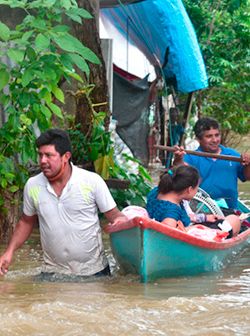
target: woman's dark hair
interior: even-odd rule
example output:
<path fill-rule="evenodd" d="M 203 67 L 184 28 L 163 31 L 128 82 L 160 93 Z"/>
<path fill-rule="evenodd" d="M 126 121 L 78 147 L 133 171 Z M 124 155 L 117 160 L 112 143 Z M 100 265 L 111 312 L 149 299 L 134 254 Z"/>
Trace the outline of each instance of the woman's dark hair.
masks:
<path fill-rule="evenodd" d="M 164 194 L 173 191 L 178 193 L 181 192 L 190 186 L 194 188 L 198 185 L 200 177 L 197 169 L 191 166 L 185 165 L 182 165 L 175 167 L 172 169 L 165 172 L 161 175 L 159 184 L 158 185 L 158 192 Z"/>
<path fill-rule="evenodd" d="M 196 122 L 196 123 L 194 127 L 194 131 L 195 135 L 198 139 L 201 139 L 203 136 L 204 132 L 209 130 L 212 129 L 220 129 L 220 125 L 219 124 L 215 119 L 207 117 L 205 117 L 200 119 Z"/>
<path fill-rule="evenodd" d="M 39 149 L 41 146 L 48 145 L 54 145 L 56 150 L 61 156 L 67 152 L 72 152 L 71 148 L 71 144 L 69 136 L 67 132 L 63 130 L 59 129 L 49 129 L 40 135 L 36 140 L 36 145 Z"/>

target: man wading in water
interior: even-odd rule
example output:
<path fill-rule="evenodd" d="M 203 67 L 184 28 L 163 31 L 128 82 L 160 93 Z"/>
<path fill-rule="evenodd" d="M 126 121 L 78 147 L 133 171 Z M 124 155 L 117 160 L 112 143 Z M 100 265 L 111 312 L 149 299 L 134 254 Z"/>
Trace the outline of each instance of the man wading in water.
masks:
<path fill-rule="evenodd" d="M 119 211 L 104 180 L 97 174 L 79 168 L 71 163 L 71 145 L 69 137 L 65 131 L 58 129 L 50 129 L 39 136 L 36 142 L 38 151 L 41 173 L 29 179 L 26 184 L 24 190 L 23 213 L 15 228 L 14 232 L 6 250 L 0 258 L 0 275 L 6 274 L 15 252 L 29 237 L 35 224 L 39 224 L 44 263 L 42 273 L 48 277 L 60 274 L 81 276 L 110 275 L 109 265 L 104 250 L 98 213 L 98 209 L 103 213 L 109 222 L 116 224 L 127 221 L 127 217 Z"/>

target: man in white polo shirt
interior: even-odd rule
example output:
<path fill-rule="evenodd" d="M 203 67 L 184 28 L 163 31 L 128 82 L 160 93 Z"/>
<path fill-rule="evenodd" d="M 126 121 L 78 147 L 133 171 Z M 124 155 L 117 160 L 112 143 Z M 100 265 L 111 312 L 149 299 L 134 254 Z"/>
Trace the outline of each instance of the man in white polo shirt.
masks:
<path fill-rule="evenodd" d="M 15 228 L 13 235 L 5 252 L 0 258 L 0 275 L 5 274 L 12 260 L 14 252 L 28 239 L 35 224 L 39 223 L 44 262 L 43 273 L 54 274 L 54 273 L 83 276 L 106 275 L 110 274 L 108 263 L 104 250 L 98 213 L 98 209 L 104 214 L 108 221 L 114 224 L 127 221 L 127 217 L 119 211 L 105 182 L 98 174 L 81 169 L 71 163 L 71 146 L 69 136 L 65 131 L 58 129 L 51 129 L 40 135 L 36 142 L 38 151 L 41 173 L 29 179 L 24 187 L 24 194 L 23 213 Z"/>

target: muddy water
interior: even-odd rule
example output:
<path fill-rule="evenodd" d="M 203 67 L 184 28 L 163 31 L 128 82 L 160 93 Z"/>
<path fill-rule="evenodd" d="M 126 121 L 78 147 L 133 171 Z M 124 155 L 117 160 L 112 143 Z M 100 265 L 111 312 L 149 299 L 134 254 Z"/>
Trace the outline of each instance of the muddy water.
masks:
<path fill-rule="evenodd" d="M 38 232 L 35 232 L 27 244 L 17 252 L 15 261 L 7 276 L 0 279 L 0 335 L 20 336 L 24 335 L 49 336 L 64 336 L 131 335 L 169 335 L 173 336 L 192 335 L 215 336 L 226 335 L 250 335 L 250 247 L 243 252 L 241 256 L 235 259 L 230 266 L 218 273 L 191 277 L 184 277 L 164 279 L 152 284 L 141 284 L 136 276 L 125 276 L 119 275 L 110 250 L 108 236 L 104 236 L 106 248 L 114 274 L 111 279 L 101 279 L 97 281 L 76 283 L 72 282 L 40 282 L 34 279 L 35 275 L 39 274 L 41 262 L 41 251 Z M 241 196 L 250 207 L 250 183 L 240 185 Z"/>

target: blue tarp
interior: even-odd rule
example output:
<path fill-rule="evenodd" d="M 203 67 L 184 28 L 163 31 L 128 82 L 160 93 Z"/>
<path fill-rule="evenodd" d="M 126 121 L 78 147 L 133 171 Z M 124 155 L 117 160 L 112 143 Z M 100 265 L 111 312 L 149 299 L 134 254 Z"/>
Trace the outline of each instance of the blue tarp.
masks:
<path fill-rule="evenodd" d="M 105 8 L 101 9 L 101 13 L 104 23 L 106 19 L 117 28 L 125 37 L 129 35 L 129 40 L 141 50 L 151 63 L 153 65 L 163 70 L 166 79 L 175 79 L 178 91 L 186 93 L 194 91 L 208 87 L 207 77 L 204 63 L 194 29 L 181 0 L 146 0 L 144 1 L 128 5 L 123 5 L 113 8 Z"/>

